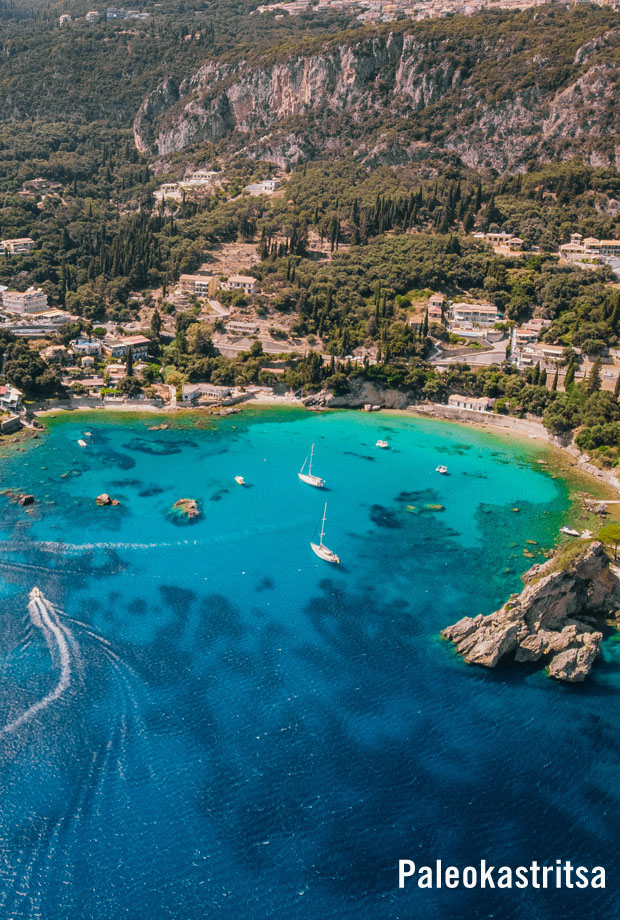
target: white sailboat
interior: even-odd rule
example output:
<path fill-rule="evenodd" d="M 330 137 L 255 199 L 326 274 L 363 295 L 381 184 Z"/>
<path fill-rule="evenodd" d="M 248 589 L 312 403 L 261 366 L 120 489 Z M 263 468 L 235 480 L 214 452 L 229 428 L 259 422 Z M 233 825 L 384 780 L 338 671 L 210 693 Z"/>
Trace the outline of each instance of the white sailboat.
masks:
<path fill-rule="evenodd" d="M 312 467 L 314 444 L 312 444 L 310 455 L 305 460 L 300 472 L 298 474 L 299 479 L 309 485 L 319 488 L 324 487 L 325 481 L 320 477 L 312 474 Z M 308 471 L 306 474 L 304 470 L 308 462 Z"/>
<path fill-rule="evenodd" d="M 340 564 L 340 559 L 336 554 L 323 543 L 323 540 L 325 532 L 325 524 L 327 503 L 325 503 L 320 535 L 320 539 L 318 545 L 311 541 L 310 545 L 314 553 L 320 558 L 327 562 L 335 564 Z"/>

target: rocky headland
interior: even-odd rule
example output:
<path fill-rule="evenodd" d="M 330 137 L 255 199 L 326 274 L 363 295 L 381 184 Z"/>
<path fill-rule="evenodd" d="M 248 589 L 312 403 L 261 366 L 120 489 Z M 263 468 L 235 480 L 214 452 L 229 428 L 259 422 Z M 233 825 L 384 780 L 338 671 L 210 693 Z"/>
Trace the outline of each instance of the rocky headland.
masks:
<path fill-rule="evenodd" d="M 620 579 L 602 543 L 594 541 L 586 543 L 572 543 L 561 549 L 545 563 L 536 565 L 523 575 L 524 589 L 520 594 L 513 595 L 499 610 L 487 616 L 465 617 L 441 632 L 442 637 L 453 642 L 457 651 L 467 663 L 493 668 L 501 661 L 511 659 L 517 662 L 542 662 L 552 678 L 568 682 L 580 682 L 586 678 L 600 652 L 604 629 L 610 620 L 615 620 L 620 610 Z"/>

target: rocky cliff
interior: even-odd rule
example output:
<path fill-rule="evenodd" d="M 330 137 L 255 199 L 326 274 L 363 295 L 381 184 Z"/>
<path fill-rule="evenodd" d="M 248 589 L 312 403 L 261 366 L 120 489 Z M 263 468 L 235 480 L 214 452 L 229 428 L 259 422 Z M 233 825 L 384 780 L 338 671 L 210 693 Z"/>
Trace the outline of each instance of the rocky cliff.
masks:
<path fill-rule="evenodd" d="M 453 642 L 457 650 L 468 663 L 494 668 L 500 660 L 510 658 L 518 662 L 543 662 L 551 677 L 568 682 L 584 681 L 599 654 L 603 635 L 601 630 L 610 617 L 615 618 L 620 608 L 620 581 L 610 566 L 610 561 L 601 542 L 594 542 L 583 546 L 573 544 L 542 565 L 536 565 L 523 576 L 525 587 L 520 595 L 515 595 L 499 610 L 488 616 L 465 617 L 441 632 L 442 637 Z"/>
<path fill-rule="evenodd" d="M 608 18 L 592 14 L 591 21 L 554 11 L 551 25 L 542 13 L 504 21 L 473 17 L 465 22 L 424 23 L 395 26 L 393 31 L 371 30 L 356 39 L 331 40 L 316 48 L 254 61 L 244 59 L 231 63 L 209 62 L 179 86 L 167 79 L 145 99 L 134 122 L 135 143 L 144 154 L 167 154 L 197 143 L 233 140 L 235 148 L 285 166 L 337 147 L 370 162 L 402 162 L 422 156 L 437 148 L 456 152 L 466 164 L 516 170 L 529 159 L 584 155 L 594 164 L 612 164 L 620 153 L 616 86 L 619 76 L 620 29 L 608 29 Z M 547 33 L 562 36 L 554 48 Z"/>

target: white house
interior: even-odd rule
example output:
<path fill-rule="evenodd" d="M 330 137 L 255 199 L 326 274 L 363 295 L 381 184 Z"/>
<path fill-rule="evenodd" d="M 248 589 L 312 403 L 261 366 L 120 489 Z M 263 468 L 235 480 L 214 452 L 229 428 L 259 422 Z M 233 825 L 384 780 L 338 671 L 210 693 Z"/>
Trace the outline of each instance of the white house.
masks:
<path fill-rule="evenodd" d="M 491 326 L 503 319 L 503 314 L 493 305 L 486 303 L 471 304 L 467 303 L 456 303 L 451 306 L 449 313 L 451 322 L 456 325 L 464 325 L 470 323 L 474 325 L 485 326 Z"/>
<path fill-rule="evenodd" d="M 481 397 L 479 398 L 457 394 L 449 395 L 448 405 L 452 407 L 465 409 L 482 412 L 491 410 L 494 400 L 488 397 Z"/>
<path fill-rule="evenodd" d="M 220 386 L 209 383 L 200 383 L 196 384 L 187 384 L 182 387 L 182 401 L 193 403 L 204 397 L 211 399 L 220 401 L 230 396 L 231 392 L 230 387 L 224 386 Z"/>
<path fill-rule="evenodd" d="M 20 390 L 8 384 L 0 386 L 0 409 L 4 411 L 14 411 L 21 408 L 23 394 Z"/>
<path fill-rule="evenodd" d="M 70 342 L 74 354 L 82 356 L 96 356 L 102 354 L 102 346 L 101 342 L 95 339 L 85 338 L 76 338 Z"/>
<path fill-rule="evenodd" d="M 242 290 L 246 293 L 251 294 L 258 293 L 260 289 L 257 281 L 254 277 L 241 275 L 231 275 L 221 286 L 226 290 Z"/>
<path fill-rule="evenodd" d="M 114 340 L 106 343 L 106 350 L 110 357 L 116 359 L 125 357 L 130 347 L 132 351 L 132 355 L 135 360 L 147 358 L 150 341 L 146 336 L 136 335 L 138 336 L 129 336 L 120 340 Z"/>

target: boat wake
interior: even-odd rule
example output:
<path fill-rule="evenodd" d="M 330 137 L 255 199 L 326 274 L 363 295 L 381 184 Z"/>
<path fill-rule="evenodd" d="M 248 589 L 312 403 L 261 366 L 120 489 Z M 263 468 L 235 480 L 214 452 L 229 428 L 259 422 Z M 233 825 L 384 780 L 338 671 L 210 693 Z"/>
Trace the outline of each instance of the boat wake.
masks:
<path fill-rule="evenodd" d="M 23 920 L 45 920 L 51 902 L 63 917 L 76 907 L 70 900 L 81 869 L 75 854 L 81 851 L 85 841 L 98 839 L 112 809 L 129 809 L 132 784 L 158 783 L 150 737 L 143 713 L 152 703 L 137 672 L 115 652 L 110 641 L 97 633 L 91 625 L 68 615 L 44 596 L 38 588 L 31 589 L 23 628 L 27 636 L 18 646 L 33 642 L 37 636 L 45 642 L 57 674 L 53 689 L 0 729 L 0 737 L 27 738 L 27 727 L 64 696 L 70 696 L 76 711 L 68 712 L 54 735 L 45 739 L 47 756 L 63 762 L 67 751 L 71 750 L 71 782 L 53 804 L 42 806 L 36 796 L 30 801 L 27 787 L 20 795 L 0 799 L 0 836 L 4 821 L 14 822 L 16 813 L 29 834 L 0 860 L 0 916 Z M 88 703 L 90 686 L 107 689 L 106 704 L 94 722 Z M 87 708 L 80 707 L 78 689 L 82 688 Z M 13 739 L 7 747 L 10 757 L 16 756 Z"/>
<path fill-rule="evenodd" d="M 28 610 L 32 625 L 41 630 L 49 650 L 53 662 L 59 667 L 59 679 L 53 690 L 34 703 L 22 714 L 2 727 L 0 733 L 14 732 L 61 697 L 70 685 L 72 670 L 72 647 L 75 647 L 75 641 L 71 632 L 67 627 L 61 624 L 57 610 L 41 593 L 35 586 L 29 594 Z"/>

